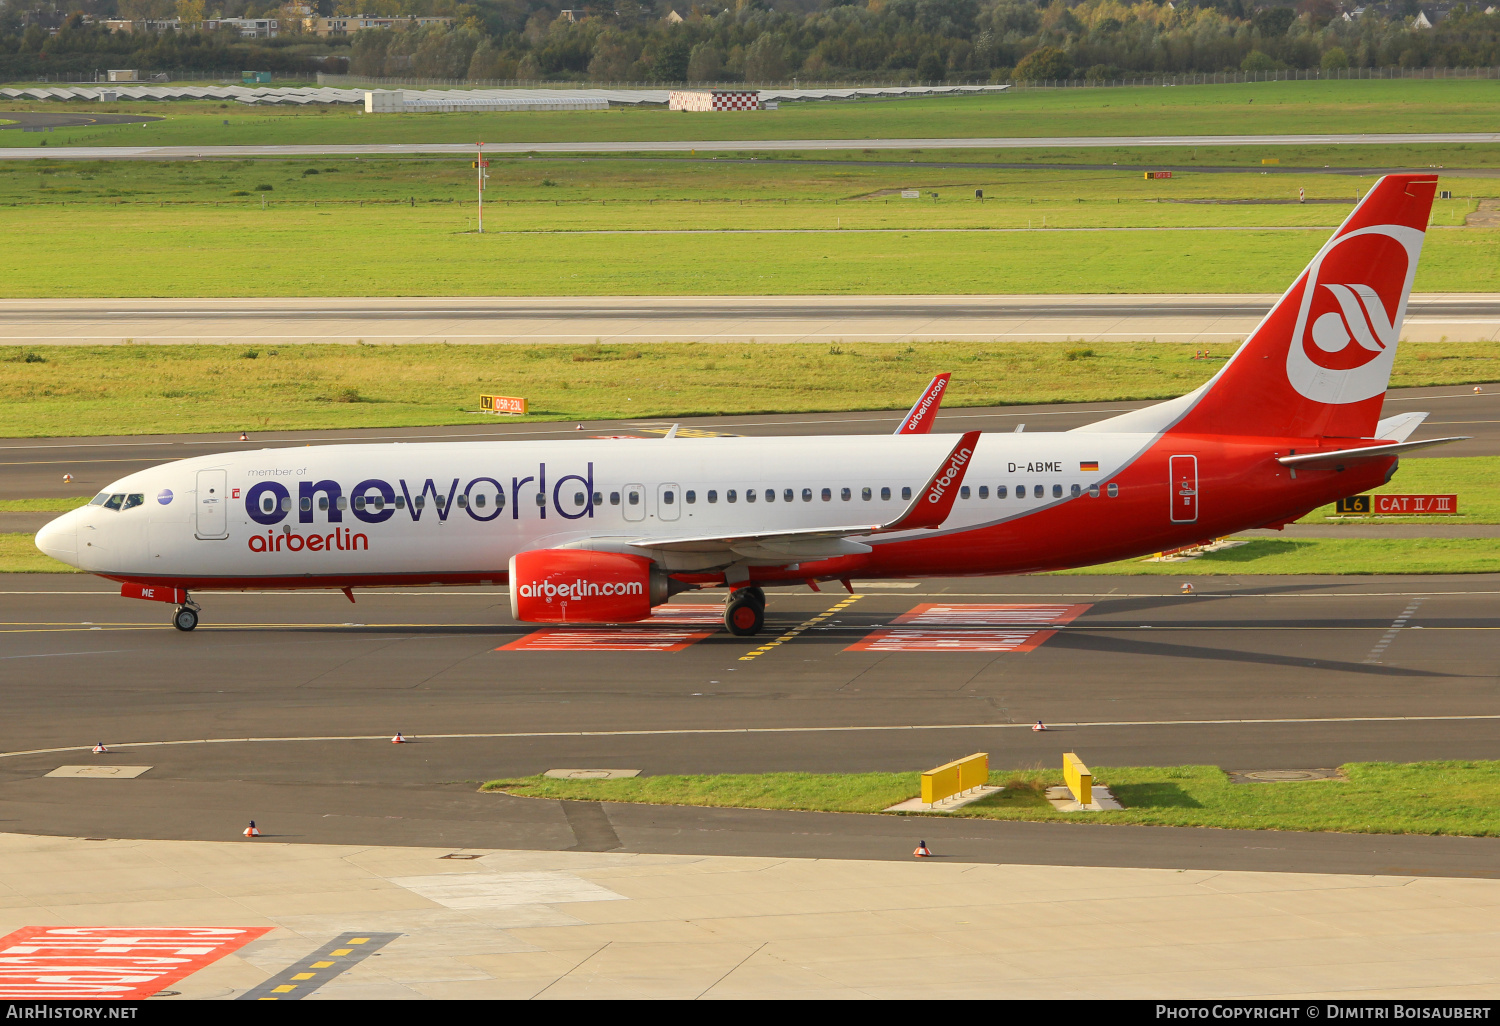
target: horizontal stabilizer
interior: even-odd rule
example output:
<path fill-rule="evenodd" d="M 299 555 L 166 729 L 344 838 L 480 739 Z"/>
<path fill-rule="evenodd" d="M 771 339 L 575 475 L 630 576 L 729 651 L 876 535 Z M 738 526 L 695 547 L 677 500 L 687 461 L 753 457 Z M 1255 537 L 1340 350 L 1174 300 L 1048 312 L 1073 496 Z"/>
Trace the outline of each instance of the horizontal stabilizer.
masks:
<path fill-rule="evenodd" d="M 1295 467 L 1321 463 L 1347 463 L 1351 461 L 1397 455 L 1410 451 L 1465 440 L 1472 436 L 1454 436 L 1443 438 L 1410 442 L 1403 442 L 1338 450 L 1331 450 L 1280 457 L 1277 462 L 1287 466 Z"/>
<path fill-rule="evenodd" d="M 1425 412 L 1411 412 L 1384 419 L 1377 423 L 1373 438 L 1387 439 L 1403 443 L 1430 414 Z"/>

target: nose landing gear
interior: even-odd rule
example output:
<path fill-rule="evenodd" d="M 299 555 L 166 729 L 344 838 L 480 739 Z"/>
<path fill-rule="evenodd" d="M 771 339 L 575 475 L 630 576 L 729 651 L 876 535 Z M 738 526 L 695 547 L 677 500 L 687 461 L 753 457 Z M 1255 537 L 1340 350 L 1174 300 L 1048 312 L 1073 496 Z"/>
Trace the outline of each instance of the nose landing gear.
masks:
<path fill-rule="evenodd" d="M 763 629 L 766 598 L 763 591 L 757 587 L 745 587 L 733 591 L 726 603 L 724 615 L 725 628 L 735 636 L 753 636 Z"/>
<path fill-rule="evenodd" d="M 194 630 L 198 624 L 200 607 L 190 600 L 178 608 L 173 619 L 173 626 L 180 631 L 187 632 Z"/>

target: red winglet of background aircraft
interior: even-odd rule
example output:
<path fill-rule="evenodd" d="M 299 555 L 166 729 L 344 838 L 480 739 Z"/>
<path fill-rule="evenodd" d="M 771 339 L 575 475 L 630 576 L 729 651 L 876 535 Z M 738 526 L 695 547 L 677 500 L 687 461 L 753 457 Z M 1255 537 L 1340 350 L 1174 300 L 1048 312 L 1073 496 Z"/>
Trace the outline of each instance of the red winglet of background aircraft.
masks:
<path fill-rule="evenodd" d="M 898 435 L 905 434 L 921 434 L 930 433 L 943 395 L 947 388 L 951 374 L 945 372 L 935 376 L 893 433 Z"/>
<path fill-rule="evenodd" d="M 880 532 L 938 528 L 945 522 L 952 508 L 981 432 L 976 430 L 965 433 L 926 485 L 900 517 L 880 528 Z"/>

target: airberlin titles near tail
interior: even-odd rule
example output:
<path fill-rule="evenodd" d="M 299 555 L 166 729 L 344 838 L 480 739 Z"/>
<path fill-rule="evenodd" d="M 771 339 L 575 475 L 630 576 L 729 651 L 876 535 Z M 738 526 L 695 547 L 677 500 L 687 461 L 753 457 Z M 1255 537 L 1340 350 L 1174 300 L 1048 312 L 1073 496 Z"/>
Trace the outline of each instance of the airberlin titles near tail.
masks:
<path fill-rule="evenodd" d="M 1063 433 L 927 434 L 948 377 L 936 378 L 893 435 L 355 445 L 260 450 L 182 460 L 125 477 L 85 507 L 49 523 L 37 537 L 38 547 L 60 560 L 123 583 L 124 594 L 178 603 L 177 626 L 197 623 L 189 589 L 339 588 L 419 584 L 510 583 L 513 614 L 526 622 L 625 622 L 647 618 L 652 608 L 683 589 L 727 587 L 726 624 L 735 634 L 755 633 L 764 622 L 764 586 L 880 578 L 1008 574 L 1085 566 L 1165 549 L 1248 528 L 1284 525 L 1314 508 L 1389 481 L 1402 451 L 1447 440 L 1408 442 L 1422 415 L 1378 421 L 1436 184 L 1431 175 L 1391 175 L 1376 184 L 1234 356 L 1208 383 L 1183 397 Z"/>

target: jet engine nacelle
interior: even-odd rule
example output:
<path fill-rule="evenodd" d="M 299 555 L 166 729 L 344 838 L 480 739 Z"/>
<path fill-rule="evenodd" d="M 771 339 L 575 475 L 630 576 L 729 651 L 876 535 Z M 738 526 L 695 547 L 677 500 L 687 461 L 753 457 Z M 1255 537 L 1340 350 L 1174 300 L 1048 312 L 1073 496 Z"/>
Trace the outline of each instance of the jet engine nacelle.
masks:
<path fill-rule="evenodd" d="M 665 601 L 672 590 L 670 578 L 644 557 L 627 554 L 568 549 L 552 549 L 521 552 L 510 559 L 509 576 L 512 616 L 519 621 L 535 623 L 616 623 L 643 620 L 650 616 L 652 606 Z"/>

